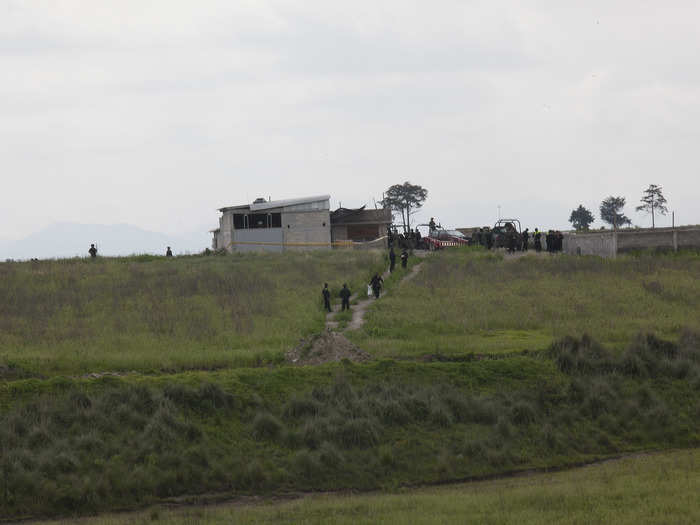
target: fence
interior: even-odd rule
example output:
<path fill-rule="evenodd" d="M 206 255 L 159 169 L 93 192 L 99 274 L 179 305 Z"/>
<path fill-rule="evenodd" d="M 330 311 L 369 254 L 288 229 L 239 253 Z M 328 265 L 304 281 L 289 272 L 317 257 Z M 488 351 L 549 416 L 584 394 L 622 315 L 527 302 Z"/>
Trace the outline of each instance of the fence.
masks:
<path fill-rule="evenodd" d="M 596 255 L 604 257 L 615 257 L 618 253 L 639 250 L 677 251 L 681 249 L 700 249 L 700 226 L 688 226 L 676 228 L 637 229 L 581 233 L 568 233 L 564 235 L 563 251 L 568 254 L 581 255 Z"/>

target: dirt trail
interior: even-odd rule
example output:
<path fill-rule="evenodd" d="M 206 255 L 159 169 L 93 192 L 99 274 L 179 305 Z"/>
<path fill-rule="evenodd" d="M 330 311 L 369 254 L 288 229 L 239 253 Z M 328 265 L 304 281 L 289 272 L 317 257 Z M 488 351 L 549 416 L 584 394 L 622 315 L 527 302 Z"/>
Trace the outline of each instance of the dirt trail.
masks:
<path fill-rule="evenodd" d="M 340 312 L 340 304 L 332 305 L 332 311 L 326 314 L 325 330 L 320 334 L 316 334 L 307 340 L 303 340 L 294 348 L 287 351 L 285 356 L 288 363 L 296 365 L 315 365 L 347 359 L 351 361 L 362 362 L 369 360 L 371 356 L 356 346 L 344 336 L 343 332 L 360 329 L 364 324 L 366 311 L 377 299 L 373 297 L 356 300 L 365 293 L 363 289 L 360 293 L 353 294 L 350 299 L 351 303 L 358 301 L 351 305 L 352 319 L 342 331 L 339 330 L 340 323 L 334 319 L 336 314 Z M 413 266 L 409 272 L 400 279 L 399 286 L 414 278 L 422 268 L 422 262 Z M 382 275 L 382 279 L 388 279 L 391 274 L 387 269 Z M 415 256 L 422 258 L 428 254 L 418 251 Z M 384 291 L 379 299 L 387 295 Z M 402 272 L 399 267 L 395 272 Z"/>

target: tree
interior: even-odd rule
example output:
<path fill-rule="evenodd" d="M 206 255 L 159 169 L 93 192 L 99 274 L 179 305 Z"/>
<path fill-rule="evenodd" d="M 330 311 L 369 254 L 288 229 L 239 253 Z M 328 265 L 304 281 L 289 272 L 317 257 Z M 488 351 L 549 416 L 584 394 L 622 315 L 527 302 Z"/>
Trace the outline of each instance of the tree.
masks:
<path fill-rule="evenodd" d="M 588 209 L 584 207 L 580 204 L 578 208 L 572 211 L 570 216 L 569 221 L 574 227 L 577 231 L 584 230 L 588 230 L 591 223 L 593 223 L 595 219 L 592 213 Z"/>
<path fill-rule="evenodd" d="M 382 204 L 385 207 L 401 213 L 404 233 L 408 232 L 411 228 L 410 223 L 410 216 L 418 211 L 427 197 L 428 191 L 420 186 L 411 184 L 408 181 L 402 184 L 392 185 L 386 192 Z"/>
<path fill-rule="evenodd" d="M 610 196 L 601 202 L 600 211 L 601 220 L 611 225 L 613 229 L 617 229 L 620 226 L 627 224 L 631 224 L 631 220 L 622 212 L 627 200 L 623 197 L 616 197 Z"/>
<path fill-rule="evenodd" d="M 643 193 L 641 200 L 641 205 L 636 207 L 636 211 L 645 211 L 651 214 L 652 218 L 652 228 L 655 228 L 655 213 L 659 213 L 663 215 L 667 214 L 668 210 L 666 206 L 666 200 L 662 193 L 662 187 L 652 184 L 650 184 L 648 188 Z"/>

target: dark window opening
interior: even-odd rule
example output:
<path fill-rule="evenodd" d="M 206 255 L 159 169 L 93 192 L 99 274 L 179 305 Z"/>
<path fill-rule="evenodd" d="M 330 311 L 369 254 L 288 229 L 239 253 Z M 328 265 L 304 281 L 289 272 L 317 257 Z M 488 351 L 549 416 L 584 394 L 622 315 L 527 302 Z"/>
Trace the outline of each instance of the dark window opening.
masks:
<path fill-rule="evenodd" d="M 267 214 L 252 214 L 250 217 L 250 228 L 256 229 L 263 228 L 268 228 L 268 218 Z"/>
<path fill-rule="evenodd" d="M 245 229 L 247 226 L 246 222 L 247 224 L 246 216 L 243 214 L 234 214 L 233 217 L 233 221 L 234 229 Z"/>
<path fill-rule="evenodd" d="M 271 216 L 271 226 L 269 227 L 276 228 L 282 228 L 281 213 L 272 213 Z"/>

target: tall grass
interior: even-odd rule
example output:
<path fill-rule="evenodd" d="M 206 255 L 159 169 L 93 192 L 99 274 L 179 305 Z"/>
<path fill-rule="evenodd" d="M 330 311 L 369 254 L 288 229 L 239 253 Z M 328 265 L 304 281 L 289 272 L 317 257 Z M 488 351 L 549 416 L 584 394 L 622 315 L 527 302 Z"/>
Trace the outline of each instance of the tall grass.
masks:
<path fill-rule="evenodd" d="M 309 496 L 293 501 L 272 501 L 262 504 L 246 504 L 245 500 L 226 505 L 204 506 L 176 510 L 154 508 L 149 511 L 132 514 L 109 515 L 86 520 L 85 525 L 121 525 L 151 521 L 160 521 L 175 524 L 245 523 L 256 524 L 278 523 L 335 524 L 423 524 L 428 525 L 448 523 L 532 524 L 553 523 L 563 524 L 600 523 L 636 524 L 655 523 L 694 524 L 700 521 L 700 508 L 697 504 L 697 495 L 700 491 L 700 452 L 695 450 L 641 456 L 565 472 L 536 474 L 531 476 L 457 485 L 446 487 L 405 490 L 393 493 L 321 495 Z"/>
<path fill-rule="evenodd" d="M 700 329 L 700 256 L 690 254 L 675 256 L 651 255 L 627 256 L 612 260 L 589 257 L 524 257 L 514 261 L 495 254 L 454 251 L 427 260 L 425 269 L 412 281 L 370 311 L 363 330 L 350 335 L 356 343 L 374 355 L 397 357 L 412 357 L 428 354 L 461 355 L 471 353 L 500 353 L 527 350 L 544 350 L 554 340 L 568 335 L 579 337 L 586 333 L 605 343 L 621 348 L 641 332 L 653 332 L 671 338 L 678 337 L 683 328 Z"/>
<path fill-rule="evenodd" d="M 216 368 L 281 360 L 284 350 L 304 336 L 322 329 L 324 320 L 320 290 L 328 281 L 335 296 L 344 282 L 360 289 L 373 272 L 383 270 L 385 254 L 365 251 L 239 255 L 223 257 L 127 258 L 88 260 L 78 259 L 0 264 L 0 374 L 14 366 L 14 376 L 21 370 L 39 374 L 76 373 L 110 370 L 148 370 L 200 368 Z"/>

